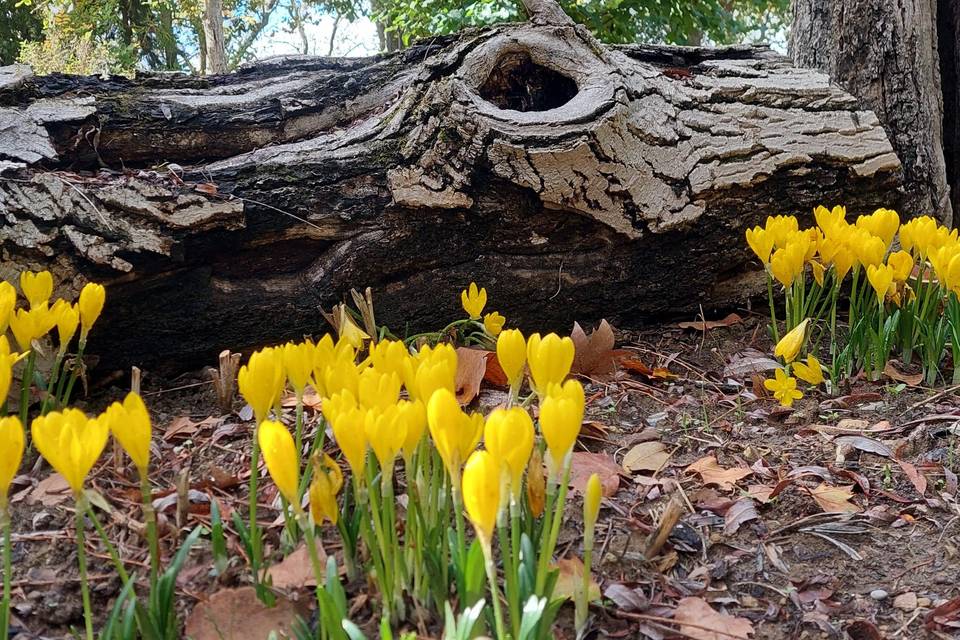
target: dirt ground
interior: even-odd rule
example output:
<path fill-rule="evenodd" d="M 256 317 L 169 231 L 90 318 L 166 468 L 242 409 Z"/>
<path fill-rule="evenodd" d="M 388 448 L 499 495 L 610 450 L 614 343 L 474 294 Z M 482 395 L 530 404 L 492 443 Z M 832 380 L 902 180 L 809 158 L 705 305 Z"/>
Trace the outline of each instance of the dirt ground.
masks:
<path fill-rule="evenodd" d="M 959 400 L 950 386 L 926 389 L 890 379 L 877 384 L 854 380 L 837 398 L 810 391 L 789 411 L 763 396 L 751 370 L 763 367 L 771 346 L 760 323 L 749 318 L 705 331 L 671 325 L 617 333 L 622 366 L 612 379 L 588 383 L 588 417 L 575 454 L 574 476 L 598 470 L 612 495 L 604 501 L 596 536 L 595 577 L 605 597 L 592 608 L 592 638 L 730 638 L 748 622 L 755 638 L 886 638 L 953 637 L 960 627 L 960 509 L 957 502 Z M 167 554 L 195 525 L 209 525 L 210 501 L 215 499 L 226 514 L 245 507 L 251 422 L 239 400 L 228 415 L 219 410 L 209 378 L 202 372 L 162 381 L 145 373 L 142 389 L 155 421 L 153 486 Z M 82 626 L 71 499 L 45 466 L 36 465 L 13 486 L 14 542 L 14 624 L 22 639 L 62 637 Z M 130 568 L 143 576 L 147 569 L 135 478 L 125 460 L 108 453 L 90 482 L 110 511 L 100 513 Z M 179 596 L 184 616 L 219 590 L 246 584 L 248 573 L 237 536 L 227 528 L 232 563 L 220 577 L 213 574 L 209 542 L 199 544 L 179 578 Z M 88 534 L 95 610 L 104 617 L 120 586 L 91 530 Z M 280 560 L 280 527 L 273 486 L 266 481 L 260 502 L 271 555 Z M 580 498 L 573 493 L 558 553 L 581 556 Z M 363 584 L 350 584 L 354 621 L 367 629 L 376 622 Z M 676 619 L 699 599 L 709 604 L 716 617 L 678 627 Z M 87 407 L 92 412 L 123 393 L 118 381 L 93 392 Z M 573 640 L 572 613 L 565 610 L 557 626 L 556 637 Z M 648 558 L 646 554 L 658 528 L 670 530 L 669 539 Z M 485 385 L 478 402 L 496 405 L 503 392 Z M 327 527 L 323 547 L 328 554 L 339 552 L 335 531 Z M 285 590 L 305 608 L 312 597 L 294 585 Z M 320 414 L 315 402 L 306 409 L 313 430 Z M 436 637 L 437 626 L 426 624 L 418 631 Z M 671 529 L 671 512 L 681 516 Z"/>

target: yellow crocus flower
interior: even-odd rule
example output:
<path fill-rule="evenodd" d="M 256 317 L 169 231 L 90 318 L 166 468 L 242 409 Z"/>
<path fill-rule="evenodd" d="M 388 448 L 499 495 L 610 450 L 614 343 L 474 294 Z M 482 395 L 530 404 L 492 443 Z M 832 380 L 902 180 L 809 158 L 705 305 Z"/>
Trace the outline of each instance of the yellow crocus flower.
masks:
<path fill-rule="evenodd" d="M 912 273 L 914 265 L 914 260 L 912 255 L 907 251 L 902 250 L 892 253 L 887 260 L 887 264 L 894 270 L 894 279 L 899 282 L 903 282 L 907 280 Z"/>
<path fill-rule="evenodd" d="M 79 297 L 78 304 L 81 327 L 81 334 L 80 341 L 84 343 L 89 332 L 99 317 L 105 304 L 105 289 L 103 285 L 96 283 L 88 283 L 82 289 Z"/>
<path fill-rule="evenodd" d="M 746 230 L 745 234 L 748 245 L 760 260 L 762 264 L 768 264 L 773 247 L 773 238 L 772 234 L 767 233 L 765 229 L 759 226 L 755 226 L 754 228 Z"/>
<path fill-rule="evenodd" d="M 480 540 L 485 549 L 489 549 L 501 504 L 500 481 L 500 466 L 491 453 L 483 450 L 473 451 L 468 460 L 463 471 L 462 486 L 464 506 Z"/>
<path fill-rule="evenodd" d="M 339 511 L 337 503 L 337 496 L 343 485 L 343 474 L 338 464 L 327 454 L 318 452 L 313 459 L 313 474 L 309 491 L 309 501 L 311 513 L 315 524 L 319 525 L 326 519 L 336 526 L 339 516 Z"/>
<path fill-rule="evenodd" d="M 539 419 L 541 431 L 546 442 L 549 454 L 548 461 L 552 475 L 556 476 L 575 443 L 580 431 L 584 413 L 585 401 L 583 386 L 577 380 L 569 380 L 562 385 L 553 384 L 548 388 L 546 398 L 541 402 Z"/>
<path fill-rule="evenodd" d="M 483 321 L 485 330 L 493 337 L 497 337 L 501 332 L 507 319 L 498 312 L 494 311 L 485 315 Z"/>
<path fill-rule="evenodd" d="M 527 361 L 530 369 L 532 382 L 535 391 L 542 397 L 549 385 L 562 383 L 569 374 L 575 354 L 575 347 L 571 338 L 567 337 L 560 338 L 556 333 L 551 333 L 542 338 L 538 332 L 529 337 L 527 344 Z"/>
<path fill-rule="evenodd" d="M 342 452 L 355 476 L 358 480 L 363 478 L 366 462 L 366 455 L 368 444 L 365 429 L 366 412 L 358 407 L 346 407 L 334 416 L 331 425 L 336 442 Z"/>
<path fill-rule="evenodd" d="M 386 406 L 370 408 L 365 412 L 364 421 L 364 429 L 367 440 L 385 475 L 391 475 L 394 461 L 405 441 L 406 436 L 405 425 L 399 418 L 399 410 L 395 402 Z"/>
<path fill-rule="evenodd" d="M 798 361 L 793 364 L 793 371 L 799 379 L 803 380 L 809 384 L 816 386 L 820 384 L 824 381 L 822 366 L 816 357 L 811 354 L 807 358 L 806 362 Z"/>
<path fill-rule="evenodd" d="M 370 347 L 370 359 L 373 368 L 382 373 L 394 373 L 401 377 L 407 365 L 407 361 L 411 359 L 409 351 L 403 342 L 395 340 L 384 340 Z"/>
<path fill-rule="evenodd" d="M 323 398 L 321 406 L 321 412 L 328 424 L 332 425 L 338 416 L 352 409 L 358 408 L 358 404 L 356 398 L 351 391 L 345 389 L 327 398 Z"/>
<path fill-rule="evenodd" d="M 323 385 L 325 393 L 330 396 L 346 391 L 350 392 L 355 398 L 359 396 L 359 380 L 360 372 L 355 363 L 351 360 L 339 359 L 327 366 L 323 374 L 324 381 Z"/>
<path fill-rule="evenodd" d="M 404 373 L 408 391 L 411 397 L 427 403 L 435 391 L 442 388 L 454 393 L 457 367 L 457 357 L 456 350 L 449 344 L 441 344 L 431 349 L 428 345 L 423 347 L 416 357 L 409 360 Z"/>
<path fill-rule="evenodd" d="M 897 231 L 900 226 L 900 222 L 899 217 L 896 211 L 881 208 L 876 210 L 874 213 L 866 216 L 859 216 L 856 222 L 856 226 L 866 230 L 883 242 L 885 249 L 890 246 Z"/>
<path fill-rule="evenodd" d="M 774 353 L 776 357 L 780 357 L 787 363 L 793 362 L 799 354 L 804 344 L 806 328 L 809 323 L 809 318 L 804 320 L 782 337 L 775 347 Z"/>
<path fill-rule="evenodd" d="M 20 358 L 20 354 L 15 352 L 11 352 L 8 340 L 5 335 L 0 335 L 0 405 L 6 400 L 9 392 L 12 380 L 12 367 Z"/>
<path fill-rule="evenodd" d="M 830 211 L 822 206 L 817 206 L 814 211 L 814 216 L 817 224 L 823 232 L 825 236 L 829 236 L 842 226 L 846 225 L 845 217 L 846 213 L 845 207 L 841 206 L 834 206 Z"/>
<path fill-rule="evenodd" d="M 797 277 L 802 273 L 803 263 L 803 256 L 806 250 L 796 245 L 789 245 L 786 247 L 778 249 L 773 253 L 770 262 L 770 270 L 775 279 L 782 284 L 785 288 L 789 288 Z"/>
<path fill-rule="evenodd" d="M 313 371 L 314 358 L 316 350 L 314 345 L 309 342 L 294 343 L 288 342 L 281 349 L 283 366 L 286 376 L 298 397 L 302 397 L 305 388 L 310 381 Z"/>
<path fill-rule="evenodd" d="M 825 267 L 819 262 L 815 260 L 810 262 L 811 269 L 814 279 L 818 285 L 822 287 L 824 285 Z"/>
<path fill-rule="evenodd" d="M 872 265 L 867 267 L 867 278 L 876 293 L 879 304 L 882 305 L 894 282 L 895 273 L 893 268 L 887 265 L 881 264 L 876 266 Z"/>
<path fill-rule="evenodd" d="M 147 409 L 140 395 L 131 391 L 125 398 L 122 404 L 116 401 L 105 411 L 105 418 L 113 435 L 130 457 L 134 463 L 142 477 L 147 476 L 150 456 L 150 446 L 152 435 L 151 420 Z"/>
<path fill-rule="evenodd" d="M 102 418 L 89 418 L 80 410 L 71 408 L 60 412 L 54 411 L 34 419 L 31 428 L 33 441 L 38 451 L 58 473 L 64 477 L 76 496 L 82 492 L 84 480 L 103 451 L 109 435 L 109 425 L 107 420 Z"/>
<path fill-rule="evenodd" d="M 439 389 L 433 393 L 427 405 L 427 420 L 430 433 L 439 454 L 450 476 L 454 478 L 458 477 L 460 467 L 468 454 L 476 446 L 483 428 L 483 418 L 477 414 L 471 416 L 463 412 L 453 393 L 447 389 Z"/>
<path fill-rule="evenodd" d="M 16 475 L 22 460 L 24 445 L 24 434 L 22 424 L 17 416 L 0 417 L 0 516 L 5 512 L 7 504 L 9 488 Z"/>
<path fill-rule="evenodd" d="M 583 508 L 585 528 L 592 530 L 598 518 L 602 493 L 602 485 L 598 474 L 593 473 L 588 480 L 584 497 Z"/>
<path fill-rule="evenodd" d="M 31 308 L 47 304 L 53 292 L 53 278 L 50 272 L 45 270 L 37 273 L 25 271 L 20 274 L 20 283 L 21 289 Z"/>
<path fill-rule="evenodd" d="M 920 216 L 902 224 L 899 231 L 900 243 L 903 250 L 908 251 L 922 258 L 928 255 L 933 240 L 937 232 L 938 224 L 931 216 Z"/>
<path fill-rule="evenodd" d="M 487 301 L 487 293 L 485 288 L 478 288 L 475 282 L 471 282 L 468 288 L 461 292 L 461 301 L 463 309 L 471 319 L 476 320 L 480 318 Z"/>
<path fill-rule="evenodd" d="M 366 368 L 359 374 L 358 389 L 358 397 L 360 405 L 366 408 L 376 408 L 383 409 L 397 402 L 401 388 L 401 381 L 399 376 L 396 372 L 384 373 L 373 368 Z"/>
<path fill-rule="evenodd" d="M 300 460 L 293 437 L 284 425 L 275 421 L 268 420 L 260 423 L 257 435 L 262 455 L 268 470 L 282 496 L 290 503 L 299 504 L 298 492 Z"/>
<path fill-rule="evenodd" d="M 798 221 L 795 216 L 787 216 L 780 215 L 776 216 L 768 216 L 765 226 L 765 231 L 771 236 L 774 246 L 781 248 L 786 246 L 791 235 L 797 232 L 799 228 Z"/>
<path fill-rule="evenodd" d="M 43 337 L 52 329 L 56 322 L 52 312 L 43 304 L 28 310 L 21 308 L 10 316 L 10 328 L 21 350 L 25 352 L 31 350 L 33 341 Z"/>
<path fill-rule="evenodd" d="M 773 393 L 774 397 L 779 401 L 782 406 L 790 407 L 795 400 L 799 399 L 804 395 L 796 387 L 796 378 L 787 375 L 782 368 L 775 371 L 775 379 L 768 379 L 764 381 L 765 388 Z"/>
<path fill-rule="evenodd" d="M 498 361 L 505 374 L 512 389 L 518 388 L 522 380 L 526 363 L 527 351 L 526 341 L 521 331 L 517 329 L 509 329 L 501 333 L 498 337 L 496 351 Z"/>
<path fill-rule="evenodd" d="M 522 485 L 522 478 L 534 446 L 535 432 L 533 422 L 526 410 L 520 407 L 513 407 L 509 409 L 495 409 L 486 418 L 484 432 L 484 446 L 501 465 L 514 501 L 518 499 Z"/>
<path fill-rule="evenodd" d="M 61 356 L 65 353 L 76 332 L 79 325 L 80 318 L 79 311 L 76 305 L 68 303 L 64 300 L 60 299 L 53 306 L 51 311 L 55 318 L 58 332 L 59 344 L 59 349 Z"/>
<path fill-rule="evenodd" d="M 5 333 L 9 325 L 10 318 L 16 305 L 17 293 L 15 288 L 8 281 L 0 281 L 0 334 Z"/>
<path fill-rule="evenodd" d="M 882 239 L 876 236 L 865 233 L 863 234 L 858 234 L 858 237 L 852 239 L 853 247 L 858 261 L 863 267 L 875 266 L 883 263 L 883 259 L 887 248 Z"/>
<path fill-rule="evenodd" d="M 422 438 L 427 425 L 426 408 L 423 402 L 419 400 L 402 400 L 397 403 L 398 415 L 398 420 L 401 424 L 405 435 L 402 446 L 402 451 L 405 459 L 409 465 L 413 455 Z"/>
<path fill-rule="evenodd" d="M 274 347 L 267 347 L 253 353 L 238 374 L 238 383 L 239 391 L 253 410 L 257 424 L 264 422 L 267 418 L 269 411 L 278 403 L 284 387 L 285 379 L 282 350 Z"/>

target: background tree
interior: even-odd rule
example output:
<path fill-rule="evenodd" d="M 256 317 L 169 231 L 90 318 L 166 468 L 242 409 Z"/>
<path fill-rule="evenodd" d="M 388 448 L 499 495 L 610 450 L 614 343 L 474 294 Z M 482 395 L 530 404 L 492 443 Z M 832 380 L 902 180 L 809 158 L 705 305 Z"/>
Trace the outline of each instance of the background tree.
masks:
<path fill-rule="evenodd" d="M 900 207 L 910 215 L 931 214 L 949 222 L 960 207 L 960 178 L 957 165 L 960 131 L 958 123 L 958 49 L 960 0 L 794 0 L 794 18 L 791 36 L 791 52 L 796 65 L 822 70 L 876 113 L 883 124 L 904 167 L 904 190 Z"/>
<path fill-rule="evenodd" d="M 16 61 L 20 52 L 21 44 L 25 42 L 38 40 L 41 36 L 42 22 L 29 7 L 20 5 L 18 0 L 0 0 L 0 65 L 7 65 Z"/>

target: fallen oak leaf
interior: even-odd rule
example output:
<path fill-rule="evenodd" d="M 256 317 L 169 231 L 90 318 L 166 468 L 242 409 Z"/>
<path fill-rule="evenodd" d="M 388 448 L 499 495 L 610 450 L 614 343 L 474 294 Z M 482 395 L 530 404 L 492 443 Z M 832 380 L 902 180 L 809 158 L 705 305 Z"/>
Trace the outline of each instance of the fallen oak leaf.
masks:
<path fill-rule="evenodd" d="M 695 597 L 685 597 L 678 602 L 674 615 L 674 620 L 680 624 L 680 633 L 689 638 L 700 640 L 724 640 L 739 639 L 746 640 L 753 632 L 753 625 L 749 620 L 716 611 L 703 599 Z"/>
<path fill-rule="evenodd" d="M 825 513 L 856 513 L 862 510 L 860 507 L 850 502 L 853 497 L 852 489 L 854 485 L 831 486 L 822 481 L 819 486 L 809 490 L 810 494 Z"/>
<path fill-rule="evenodd" d="M 615 344 L 615 336 L 612 328 L 606 320 L 601 320 L 600 325 L 588 336 L 576 321 L 570 335 L 575 347 L 575 354 L 571 370 L 574 375 L 581 375 L 601 381 L 608 380 L 612 377 L 616 369 L 616 354 L 613 349 Z"/>
<path fill-rule="evenodd" d="M 457 399 L 461 405 L 468 405 L 479 393 L 480 385 L 486 373 L 486 361 L 491 352 L 463 347 L 458 347 L 456 351 L 457 355 L 457 367 L 455 379 L 455 390 Z"/>
<path fill-rule="evenodd" d="M 582 584 L 585 568 L 582 560 L 576 556 L 559 559 L 554 567 L 558 570 L 558 574 L 552 597 L 559 599 L 572 599 L 582 588 Z M 593 602 L 601 599 L 601 589 L 591 573 L 589 585 L 588 601 Z"/>
<path fill-rule="evenodd" d="M 489 352 L 486 362 L 486 368 L 484 374 L 483 380 L 494 386 L 505 387 L 509 386 L 509 380 L 501 365 L 497 356 L 496 352 Z"/>
<path fill-rule="evenodd" d="M 296 589 L 316 586 L 316 581 L 307 547 L 304 543 L 278 563 L 270 567 L 267 572 L 273 587 L 281 589 Z M 326 554 L 320 539 L 316 539 L 319 558 L 321 566 L 326 566 Z"/>
<path fill-rule="evenodd" d="M 684 471 L 698 473 L 706 484 L 716 484 L 723 490 L 732 490 L 737 481 L 754 473 L 747 467 L 735 467 L 726 469 L 719 465 L 714 455 L 710 454 L 696 461 L 688 466 Z"/>

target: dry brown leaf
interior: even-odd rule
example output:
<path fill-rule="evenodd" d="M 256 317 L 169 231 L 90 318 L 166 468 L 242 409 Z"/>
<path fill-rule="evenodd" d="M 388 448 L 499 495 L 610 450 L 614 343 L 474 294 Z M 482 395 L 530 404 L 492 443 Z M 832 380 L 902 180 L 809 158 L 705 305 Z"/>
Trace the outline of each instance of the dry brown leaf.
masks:
<path fill-rule="evenodd" d="M 821 484 L 810 492 L 812 496 L 824 512 L 833 513 L 856 513 L 861 511 L 860 507 L 850 502 L 853 497 L 853 485 L 832 486 L 822 481 Z"/>
<path fill-rule="evenodd" d="M 920 495 L 924 495 L 927 488 L 927 481 L 925 476 L 912 464 L 901 460 L 897 460 L 898 464 L 910 480 Z"/>
<path fill-rule="evenodd" d="M 733 489 L 736 482 L 745 477 L 754 473 L 749 468 L 743 467 L 735 467 L 726 469 L 719 465 L 715 456 L 711 454 L 696 461 L 687 467 L 684 471 L 696 473 L 700 475 L 705 484 L 716 484 L 723 490 L 729 490 Z"/>
<path fill-rule="evenodd" d="M 749 377 L 755 374 L 765 374 L 776 369 L 780 366 L 778 362 L 767 355 L 755 349 L 746 349 L 732 355 L 729 360 L 723 371 L 723 377 L 728 378 L 741 379 Z"/>
<path fill-rule="evenodd" d="M 463 347 L 457 347 L 457 368 L 455 382 L 456 396 L 461 405 L 467 405 L 477 396 L 487 368 L 486 361 L 491 352 Z"/>
<path fill-rule="evenodd" d="M 657 472 L 666 464 L 670 457 L 670 454 L 663 443 L 658 441 L 651 441 L 638 444 L 629 450 L 624 457 L 622 464 L 625 469 L 630 472 L 644 471 L 653 472 Z"/>
<path fill-rule="evenodd" d="M 33 505 L 39 503 L 43 506 L 49 507 L 58 505 L 66 501 L 72 497 L 72 493 L 68 483 L 64 477 L 58 473 L 51 473 L 48 477 L 40 481 L 34 489 L 27 495 L 26 499 L 27 505 Z"/>
<path fill-rule="evenodd" d="M 552 598 L 565 599 L 573 599 L 575 595 L 582 587 L 583 574 L 585 570 L 582 560 L 575 556 L 560 559 L 555 566 L 558 571 L 558 575 Z M 599 585 L 591 574 L 589 588 L 589 602 L 600 600 L 601 594 Z"/>
<path fill-rule="evenodd" d="M 749 485 L 747 489 L 747 495 L 752 498 L 764 504 L 768 502 L 772 499 L 772 495 L 776 487 L 765 485 Z"/>
<path fill-rule="evenodd" d="M 207 602 L 201 602 L 196 606 L 186 622 L 185 635 L 193 640 L 267 640 L 273 630 L 288 637 L 293 637 L 293 624 L 297 615 L 309 617 L 304 601 L 299 604 L 278 596 L 275 607 L 268 608 L 257 599 L 254 587 L 243 587 L 234 589 L 225 589 L 213 594 Z"/>
<path fill-rule="evenodd" d="M 736 313 L 730 313 L 725 318 L 718 320 L 701 320 L 689 322 L 680 322 L 677 326 L 682 329 L 694 329 L 698 331 L 702 331 L 719 328 L 729 327 L 740 323 L 744 320 Z"/>
<path fill-rule="evenodd" d="M 501 365 L 495 352 L 490 352 L 486 360 L 486 367 L 484 375 L 484 380 L 494 386 L 505 387 L 509 385 L 509 381 L 506 374 L 503 370 Z"/>
<path fill-rule="evenodd" d="M 210 195 L 216 195 L 218 192 L 218 188 L 216 184 L 212 183 L 199 183 L 194 186 L 194 188 L 196 191 Z"/>
<path fill-rule="evenodd" d="M 297 589 L 309 586 L 316 586 L 316 581 L 313 571 L 308 549 L 304 543 L 282 561 L 270 567 L 268 571 L 273 586 L 280 589 Z M 326 566 L 326 554 L 319 538 L 316 542 L 321 566 Z"/>
<path fill-rule="evenodd" d="M 575 355 L 571 371 L 575 374 L 586 376 L 601 381 L 610 379 L 616 370 L 616 355 L 613 351 L 615 340 L 613 330 L 606 320 L 602 320 L 599 326 L 588 337 L 579 323 L 575 322 L 570 336 L 575 346 Z"/>
<path fill-rule="evenodd" d="M 738 500 L 728 509 L 725 515 L 725 520 L 724 533 L 728 535 L 735 534 L 744 523 L 760 518 L 754 502 L 751 498 L 744 497 Z"/>
<path fill-rule="evenodd" d="M 163 440 L 171 440 L 175 438 L 181 438 L 185 439 L 194 435 L 201 430 L 208 427 L 213 427 L 219 424 L 223 419 L 211 416 L 199 421 L 196 421 L 187 416 L 181 416 L 174 419 L 164 432 Z"/>
<path fill-rule="evenodd" d="M 899 371 L 893 363 L 893 361 L 888 361 L 883 371 L 886 376 L 897 382 L 901 382 L 909 386 L 917 386 L 921 384 L 923 380 L 923 373 L 909 374 Z"/>
<path fill-rule="evenodd" d="M 694 597 L 685 597 L 678 602 L 674 618 L 680 625 L 680 632 L 689 638 L 694 638 L 698 640 L 719 640 L 748 639 L 753 632 L 752 623 L 748 620 L 715 611 L 707 602 L 700 598 Z"/>
<path fill-rule="evenodd" d="M 584 493 L 588 480 L 593 473 L 597 473 L 601 482 L 603 497 L 613 497 L 619 488 L 621 468 L 611 456 L 605 453 L 573 452 L 571 460 L 570 486 L 582 494 Z"/>

